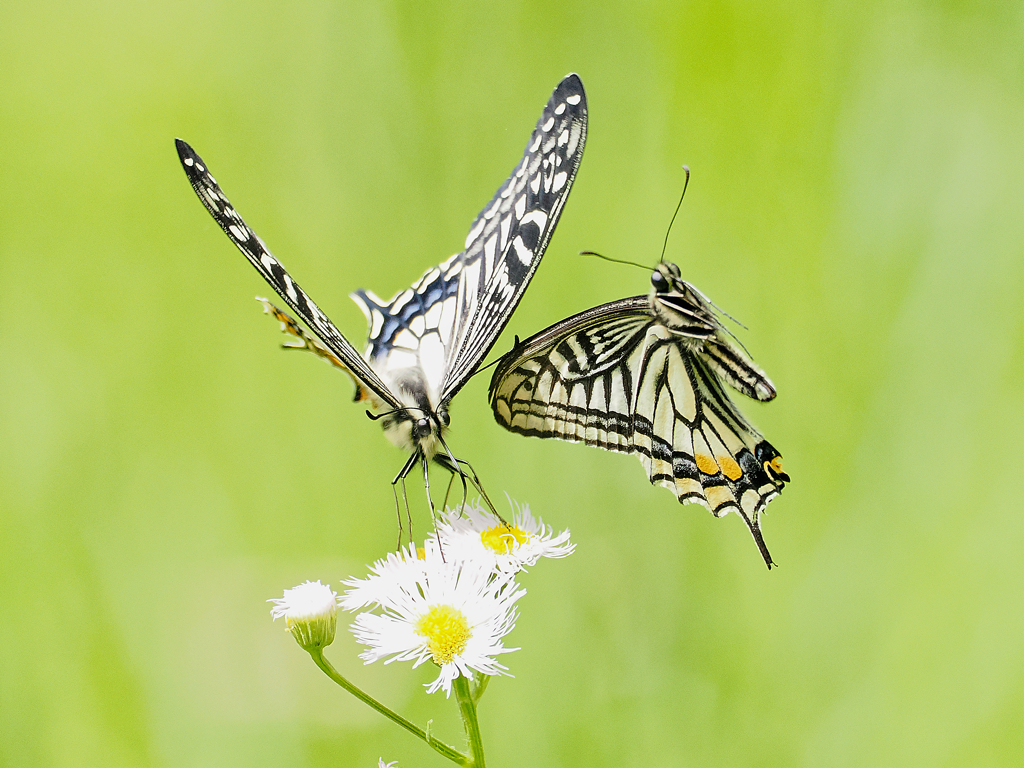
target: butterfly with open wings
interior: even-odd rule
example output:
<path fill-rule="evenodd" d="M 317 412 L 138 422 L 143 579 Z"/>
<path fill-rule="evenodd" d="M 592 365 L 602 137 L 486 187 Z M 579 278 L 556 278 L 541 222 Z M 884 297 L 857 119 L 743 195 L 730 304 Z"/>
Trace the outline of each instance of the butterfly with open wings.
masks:
<path fill-rule="evenodd" d="M 760 532 L 760 515 L 788 481 L 779 452 L 754 429 L 728 397 L 722 381 L 748 396 L 764 402 L 775 397 L 775 387 L 723 326 L 708 298 L 681 278 L 678 266 L 662 261 L 651 275 L 651 294 L 607 303 L 563 320 L 521 342 L 498 362 L 489 388 L 492 407 L 497 423 L 518 434 L 580 442 L 611 451 L 637 454 L 652 482 L 672 489 L 681 503 L 698 502 L 719 517 L 732 510 L 744 519 L 769 569 L 774 564 Z"/>
<path fill-rule="evenodd" d="M 422 465 L 429 503 L 428 463 L 433 460 L 466 482 L 467 478 L 483 493 L 475 475 L 467 476 L 445 442 L 451 400 L 474 373 L 515 310 L 550 241 L 580 165 L 587 132 L 587 102 L 581 79 L 572 73 L 559 83 L 543 110 L 519 163 L 472 223 L 463 251 L 427 271 L 415 284 L 385 302 L 366 290 L 351 295 L 366 315 L 370 326 L 367 351 L 362 356 L 302 289 L 236 211 L 201 159 L 184 140 L 175 140 L 180 160 L 194 191 L 222 229 L 281 298 L 316 335 L 311 336 L 287 314 L 263 299 L 267 310 L 281 320 L 283 330 L 297 338 L 290 345 L 309 349 L 348 373 L 356 385 L 356 401 L 366 401 L 378 415 L 388 438 L 411 453 L 392 485 L 402 482 L 415 465 Z"/>

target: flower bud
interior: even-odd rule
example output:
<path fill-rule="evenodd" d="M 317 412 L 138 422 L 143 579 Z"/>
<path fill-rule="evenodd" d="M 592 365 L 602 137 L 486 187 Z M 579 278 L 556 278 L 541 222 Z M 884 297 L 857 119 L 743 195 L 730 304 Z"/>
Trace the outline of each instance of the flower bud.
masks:
<path fill-rule="evenodd" d="M 282 598 L 267 600 L 275 604 L 271 611 L 273 619 L 284 617 L 286 621 L 286 631 L 290 632 L 301 647 L 308 651 L 324 648 L 331 644 L 335 637 L 337 621 L 337 607 L 338 595 L 327 585 L 318 582 L 306 582 L 294 588 L 285 590 Z"/>

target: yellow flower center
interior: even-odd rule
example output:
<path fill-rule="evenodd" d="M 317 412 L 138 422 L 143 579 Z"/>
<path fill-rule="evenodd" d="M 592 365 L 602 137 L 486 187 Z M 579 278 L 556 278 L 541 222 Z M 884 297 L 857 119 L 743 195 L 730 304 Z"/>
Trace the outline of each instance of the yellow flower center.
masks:
<path fill-rule="evenodd" d="M 517 526 L 511 526 L 499 525 L 481 532 L 481 540 L 484 546 L 499 554 L 509 554 L 515 545 L 525 543 L 530 540 L 531 535 Z"/>
<path fill-rule="evenodd" d="M 439 666 L 452 661 L 455 656 L 464 652 L 472 633 L 466 618 L 462 612 L 448 605 L 436 605 L 430 607 L 429 611 L 417 620 L 415 630 L 419 635 L 425 637 L 434 662 Z"/>

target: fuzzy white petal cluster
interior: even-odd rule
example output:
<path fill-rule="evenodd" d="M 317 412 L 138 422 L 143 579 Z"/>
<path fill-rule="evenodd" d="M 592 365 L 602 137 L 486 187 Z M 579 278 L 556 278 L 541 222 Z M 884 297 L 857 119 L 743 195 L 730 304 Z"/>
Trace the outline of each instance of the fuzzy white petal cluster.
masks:
<path fill-rule="evenodd" d="M 452 682 L 460 675 L 472 680 L 475 672 L 485 675 L 507 674 L 507 668 L 495 660 L 497 656 L 517 649 L 504 647 L 502 640 L 514 627 L 517 616 L 515 603 L 526 593 L 509 575 L 497 572 L 487 563 L 473 560 L 458 560 L 430 541 L 419 553 L 410 546 L 375 563 L 366 579 L 345 581 L 350 588 L 342 600 L 342 606 L 353 611 L 368 605 L 376 605 L 380 612 L 367 611 L 358 615 L 351 628 L 356 640 L 368 647 L 360 656 L 367 664 L 384 658 L 386 663 L 412 660 L 414 667 L 431 660 L 440 668 L 439 676 L 426 686 L 429 693 L 442 689 L 450 696 Z"/>
<path fill-rule="evenodd" d="M 425 687 L 430 693 L 443 689 L 449 697 L 455 678 L 508 674 L 507 668 L 497 661 L 497 656 L 519 649 L 504 647 L 503 639 L 514 627 L 518 615 L 515 603 L 526 593 L 515 580 L 516 574 L 544 557 L 561 558 L 573 552 L 568 530 L 556 534 L 525 507 L 514 507 L 507 521 L 476 503 L 443 513 L 421 549 L 410 544 L 373 563 L 366 578 L 350 578 L 343 583 L 348 588 L 338 603 L 347 610 L 360 613 L 350 627 L 356 639 L 367 648 L 360 656 L 367 664 L 376 661 L 412 661 L 414 667 L 431 660 L 439 669 L 439 676 Z"/>
<path fill-rule="evenodd" d="M 444 552 L 456 559 L 478 560 L 490 563 L 493 568 L 504 573 L 515 573 L 535 564 L 541 557 L 558 558 L 567 556 L 574 551 L 575 545 L 569 542 L 570 534 L 568 528 L 555 536 L 552 528 L 531 514 L 528 505 L 514 506 L 513 513 L 507 522 L 500 519 L 490 510 L 477 504 L 454 510 L 448 510 L 440 516 L 437 529 Z"/>

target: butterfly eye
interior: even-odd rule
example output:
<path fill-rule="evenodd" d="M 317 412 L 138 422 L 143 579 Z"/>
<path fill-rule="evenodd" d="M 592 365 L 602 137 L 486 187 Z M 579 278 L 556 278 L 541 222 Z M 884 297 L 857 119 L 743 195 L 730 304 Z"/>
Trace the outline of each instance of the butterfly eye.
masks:
<path fill-rule="evenodd" d="M 429 436 L 433 431 L 430 425 L 430 420 L 426 417 L 414 419 L 411 431 L 413 440 L 417 442 Z"/>
<path fill-rule="evenodd" d="M 660 270 L 655 270 L 652 274 L 651 281 L 653 288 L 657 291 L 663 291 L 668 289 L 668 282 Z"/>

